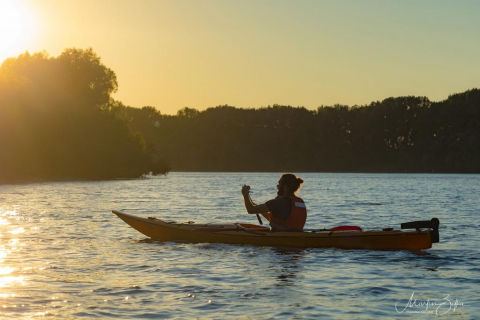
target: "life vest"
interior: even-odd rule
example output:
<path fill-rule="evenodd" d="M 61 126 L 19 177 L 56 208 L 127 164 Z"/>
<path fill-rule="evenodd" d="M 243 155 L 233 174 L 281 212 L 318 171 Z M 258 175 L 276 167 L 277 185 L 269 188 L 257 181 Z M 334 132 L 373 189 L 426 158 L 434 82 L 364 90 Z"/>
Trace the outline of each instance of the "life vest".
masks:
<path fill-rule="evenodd" d="M 302 231 L 306 221 L 307 215 L 306 205 L 302 199 L 293 195 L 291 198 L 291 211 L 289 216 L 286 220 L 276 218 L 272 216 L 270 221 L 277 225 L 298 231 Z"/>

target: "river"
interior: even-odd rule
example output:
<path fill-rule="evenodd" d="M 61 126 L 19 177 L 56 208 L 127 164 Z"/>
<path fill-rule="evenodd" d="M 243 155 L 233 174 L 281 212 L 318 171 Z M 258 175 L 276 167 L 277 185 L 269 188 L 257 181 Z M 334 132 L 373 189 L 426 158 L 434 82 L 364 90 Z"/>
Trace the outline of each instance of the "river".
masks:
<path fill-rule="evenodd" d="M 55 182 L 0 186 L 0 319 L 7 319 L 313 319 L 431 319 L 440 316 L 450 319 L 480 319 L 480 235 L 478 222 L 480 207 L 480 175 L 408 174 L 355 174 L 309 173 L 297 174 L 306 181 L 299 194 L 307 203 L 308 217 L 306 228 L 321 228 L 344 224 L 355 224 L 367 229 L 398 227 L 402 222 L 440 218 L 440 242 L 425 252 L 322 249 L 294 249 L 213 244 L 154 243 L 127 225 L 110 212 L 115 209 L 146 217 L 150 216 L 179 221 L 256 223 L 256 217 L 245 213 L 240 191 L 242 183 L 251 185 L 253 200 L 259 203 L 273 198 L 280 173 L 192 173 L 172 172 L 165 176 L 142 179 L 88 182 Z"/>

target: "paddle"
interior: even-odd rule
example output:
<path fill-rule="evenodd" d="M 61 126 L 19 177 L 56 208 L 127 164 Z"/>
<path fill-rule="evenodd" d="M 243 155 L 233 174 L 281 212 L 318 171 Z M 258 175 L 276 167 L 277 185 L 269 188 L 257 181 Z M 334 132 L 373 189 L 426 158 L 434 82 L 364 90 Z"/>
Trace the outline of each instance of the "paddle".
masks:
<path fill-rule="evenodd" d="M 261 226 L 262 224 L 263 226 L 263 223 L 259 215 L 260 214 L 256 214 L 258 220 Z"/>
<path fill-rule="evenodd" d="M 263 223 L 259 215 L 260 214 L 256 214 L 256 216 L 260 225 L 263 225 Z M 246 189 L 249 193 L 250 189 L 250 186 L 245 185 L 242 187 L 246 188 Z"/>

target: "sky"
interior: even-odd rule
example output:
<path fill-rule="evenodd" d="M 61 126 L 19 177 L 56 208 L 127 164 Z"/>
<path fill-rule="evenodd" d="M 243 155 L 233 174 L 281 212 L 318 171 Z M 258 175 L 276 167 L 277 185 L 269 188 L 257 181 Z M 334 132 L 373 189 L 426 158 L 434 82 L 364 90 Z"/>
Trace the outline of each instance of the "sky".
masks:
<path fill-rule="evenodd" d="M 393 1 L 371 0 L 294 1 L 272 0 L 171 0 L 0 0 L 0 60 L 26 52 L 45 51 L 55 57 L 66 48 L 93 48 L 105 65 L 115 71 L 120 86 L 115 98 L 133 107 L 153 106 L 163 113 L 172 114 L 185 107 L 201 109 L 227 104 L 238 107 L 247 108 L 279 104 L 313 108 L 334 104 L 361 105 L 393 96 L 417 95 L 429 97 L 433 101 L 443 100 L 451 94 L 480 86 L 480 1 L 404 0 Z"/>

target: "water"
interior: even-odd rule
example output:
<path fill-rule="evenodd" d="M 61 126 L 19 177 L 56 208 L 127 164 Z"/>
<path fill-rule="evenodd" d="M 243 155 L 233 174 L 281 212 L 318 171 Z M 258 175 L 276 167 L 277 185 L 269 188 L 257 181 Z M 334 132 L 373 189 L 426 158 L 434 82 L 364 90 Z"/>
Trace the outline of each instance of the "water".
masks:
<path fill-rule="evenodd" d="M 480 277 L 478 220 L 480 185 L 480 175 L 338 174 L 299 174 L 306 182 L 299 195 L 306 201 L 310 213 L 306 228 L 323 228 L 348 223 L 370 228 L 398 227 L 401 222 L 438 217 L 441 223 L 440 234 L 441 242 L 425 253 L 326 249 L 294 249 L 213 244 L 185 244 L 152 242 L 109 212 L 114 208 L 143 216 L 154 216 L 178 221 L 215 222 L 256 222 L 256 217 L 245 213 L 240 192 L 243 183 L 252 185 L 252 197 L 258 204 L 273 197 L 279 173 L 172 173 L 167 176 L 136 180 L 47 183 L 0 186 L 0 319 L 84 318 L 89 319 L 189 319 L 370 319 L 374 318 L 407 319 L 425 318 L 472 319 L 480 317 L 479 283 Z"/>

